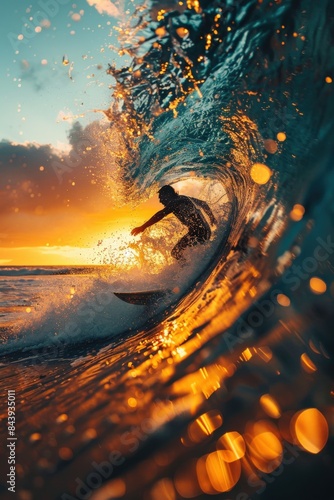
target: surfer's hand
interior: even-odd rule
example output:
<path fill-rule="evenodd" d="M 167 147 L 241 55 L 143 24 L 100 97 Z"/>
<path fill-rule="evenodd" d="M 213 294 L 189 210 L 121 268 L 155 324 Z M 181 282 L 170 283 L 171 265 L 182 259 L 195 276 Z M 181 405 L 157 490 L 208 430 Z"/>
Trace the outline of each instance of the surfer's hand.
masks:
<path fill-rule="evenodd" d="M 135 236 L 142 232 L 143 230 L 141 226 L 139 227 L 134 228 L 131 232 L 131 235 Z"/>

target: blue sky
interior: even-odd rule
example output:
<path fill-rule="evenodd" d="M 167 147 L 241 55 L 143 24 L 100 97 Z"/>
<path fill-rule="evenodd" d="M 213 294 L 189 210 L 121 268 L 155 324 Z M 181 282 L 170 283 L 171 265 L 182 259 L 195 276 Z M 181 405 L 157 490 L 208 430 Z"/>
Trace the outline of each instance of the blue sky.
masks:
<path fill-rule="evenodd" d="M 71 121 L 65 121 L 63 117 L 77 117 L 83 126 L 103 116 L 90 111 L 94 109 L 106 109 L 110 104 L 112 78 L 106 74 L 107 63 L 123 64 L 117 54 L 108 47 L 117 45 L 117 33 L 113 28 L 117 23 L 117 19 L 105 12 L 101 13 L 89 2 L 104 5 L 112 14 L 114 5 L 108 0 L 80 0 L 73 2 L 66 0 L 36 0 L 30 1 L 12 0 L 1 4 L 0 11 L 1 51 L 1 100 L 2 118 L 0 124 L 0 139 L 23 143 L 30 142 L 60 146 L 67 142 L 67 133 L 71 126 Z M 66 65 L 63 64 L 63 56 L 70 62 Z"/>
<path fill-rule="evenodd" d="M 109 63 L 120 67 L 128 63 L 128 56 L 122 58 L 109 46 L 118 47 L 117 27 L 125 8 L 110 0 L 32 0 L 12 0 L 0 3 L 0 41 L 1 51 L 0 68 L 1 90 L 0 157 L 0 264 L 26 265 L 92 262 L 96 242 L 111 236 L 121 228 L 128 239 L 136 219 L 129 209 L 116 206 L 112 196 L 112 157 L 107 144 L 103 139 L 109 128 L 104 114 L 93 110 L 104 110 L 110 107 L 113 79 L 105 73 Z M 90 255 L 83 258 L 82 247 L 93 246 Z M 138 222 L 153 210 L 149 204 L 144 210 Z M 60 177 L 55 165 L 65 166 Z M 87 141 L 94 146 L 80 149 Z M 126 10 L 123 21 L 130 20 Z"/>

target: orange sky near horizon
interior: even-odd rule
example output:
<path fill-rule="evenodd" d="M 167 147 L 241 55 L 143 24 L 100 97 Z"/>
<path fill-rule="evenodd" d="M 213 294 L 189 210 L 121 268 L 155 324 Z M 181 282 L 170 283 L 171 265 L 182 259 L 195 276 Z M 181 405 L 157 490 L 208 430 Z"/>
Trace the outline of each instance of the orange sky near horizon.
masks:
<path fill-rule="evenodd" d="M 19 144 L 8 141 L 0 141 L 0 265 L 67 265 L 99 263 L 98 259 L 101 252 L 98 242 L 105 239 L 111 244 L 115 232 L 115 240 L 119 240 L 119 232 L 123 234 L 123 240 L 130 244 L 129 237 L 131 229 L 143 223 L 161 208 L 156 191 L 149 200 L 143 201 L 135 193 L 136 199 L 128 199 L 128 205 L 123 205 L 126 187 L 112 148 L 113 144 L 110 129 L 106 123 L 97 120 L 84 128 L 78 122 L 74 123 L 69 133 L 70 150 L 63 152 L 55 149 L 50 145 L 41 145 L 34 143 Z M 116 149 L 121 148 L 117 142 Z"/>
<path fill-rule="evenodd" d="M 129 198 L 129 205 L 117 207 L 121 179 L 109 177 L 105 162 L 100 163 L 91 155 L 83 166 L 73 168 L 60 178 L 56 176 L 49 158 L 51 151 L 49 147 L 38 147 L 34 145 L 18 146 L 7 143 L 3 143 L 3 156 L 8 158 L 2 165 L 4 175 L 0 184 L 0 265 L 6 266 L 73 265 L 85 265 L 104 264 L 107 259 L 108 252 L 126 251 L 126 247 L 140 240 L 140 236 L 135 237 L 130 234 L 133 228 L 142 224 L 163 207 L 159 202 L 157 192 L 146 201 L 138 202 L 137 207 Z M 179 192 L 204 199 L 208 196 L 208 190 L 220 198 L 225 191 L 222 186 L 209 180 L 199 179 L 193 176 L 173 184 Z"/>
<path fill-rule="evenodd" d="M 156 195 L 136 208 L 130 207 L 124 207 L 117 209 L 109 208 L 97 213 L 83 213 L 72 211 L 68 216 L 61 212 L 57 214 L 45 214 L 46 221 L 37 220 L 42 217 L 35 216 L 35 232 L 31 233 L 31 220 L 27 231 L 25 231 L 25 218 L 31 218 L 31 214 L 20 214 L 21 219 L 19 239 L 19 244 L 11 245 L 10 241 L 6 240 L 6 246 L 0 246 L 0 266 L 43 265 L 80 265 L 99 264 L 99 257 L 100 253 L 99 243 L 105 239 L 109 241 L 115 236 L 115 240 L 119 238 L 119 234 L 130 235 L 131 229 L 143 223 L 162 207 L 158 200 L 158 196 Z M 40 223 L 41 231 L 37 230 Z"/>

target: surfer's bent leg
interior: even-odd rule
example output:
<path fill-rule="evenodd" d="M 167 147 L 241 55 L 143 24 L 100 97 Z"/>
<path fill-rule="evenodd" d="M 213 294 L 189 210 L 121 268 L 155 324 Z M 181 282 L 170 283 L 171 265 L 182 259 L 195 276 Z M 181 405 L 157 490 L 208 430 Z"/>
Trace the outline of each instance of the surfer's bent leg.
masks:
<path fill-rule="evenodd" d="M 184 250 L 188 247 L 189 247 L 193 246 L 197 244 L 197 240 L 194 236 L 187 233 L 186 235 L 182 237 L 179 241 L 174 247 L 171 252 L 171 254 L 175 259 L 180 260 L 184 259 L 183 254 Z"/>
<path fill-rule="evenodd" d="M 192 240 L 195 238 L 188 233 L 179 240 L 176 244 L 172 251 L 171 252 L 173 258 L 174 256 L 174 259 L 179 260 L 183 259 L 183 253 L 187 247 L 190 247 L 197 243 L 193 243 Z"/>
<path fill-rule="evenodd" d="M 198 243 L 202 244 L 209 240 L 211 236 L 211 232 L 209 228 L 203 227 L 199 227 L 194 230 L 191 229 L 186 235 L 182 237 L 179 241 L 174 247 L 171 252 L 171 254 L 175 259 L 180 260 L 184 260 L 183 253 L 186 248 L 194 246 L 198 244 Z"/>

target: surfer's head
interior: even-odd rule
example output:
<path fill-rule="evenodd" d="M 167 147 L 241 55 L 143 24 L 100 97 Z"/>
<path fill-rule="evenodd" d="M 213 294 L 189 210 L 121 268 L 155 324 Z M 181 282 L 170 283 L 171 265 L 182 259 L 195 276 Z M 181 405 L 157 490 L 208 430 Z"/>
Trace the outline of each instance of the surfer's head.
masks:
<path fill-rule="evenodd" d="M 178 195 L 172 186 L 168 185 L 164 185 L 158 192 L 159 194 L 159 198 L 160 202 L 164 205 L 166 205 L 171 201 L 177 197 Z"/>

